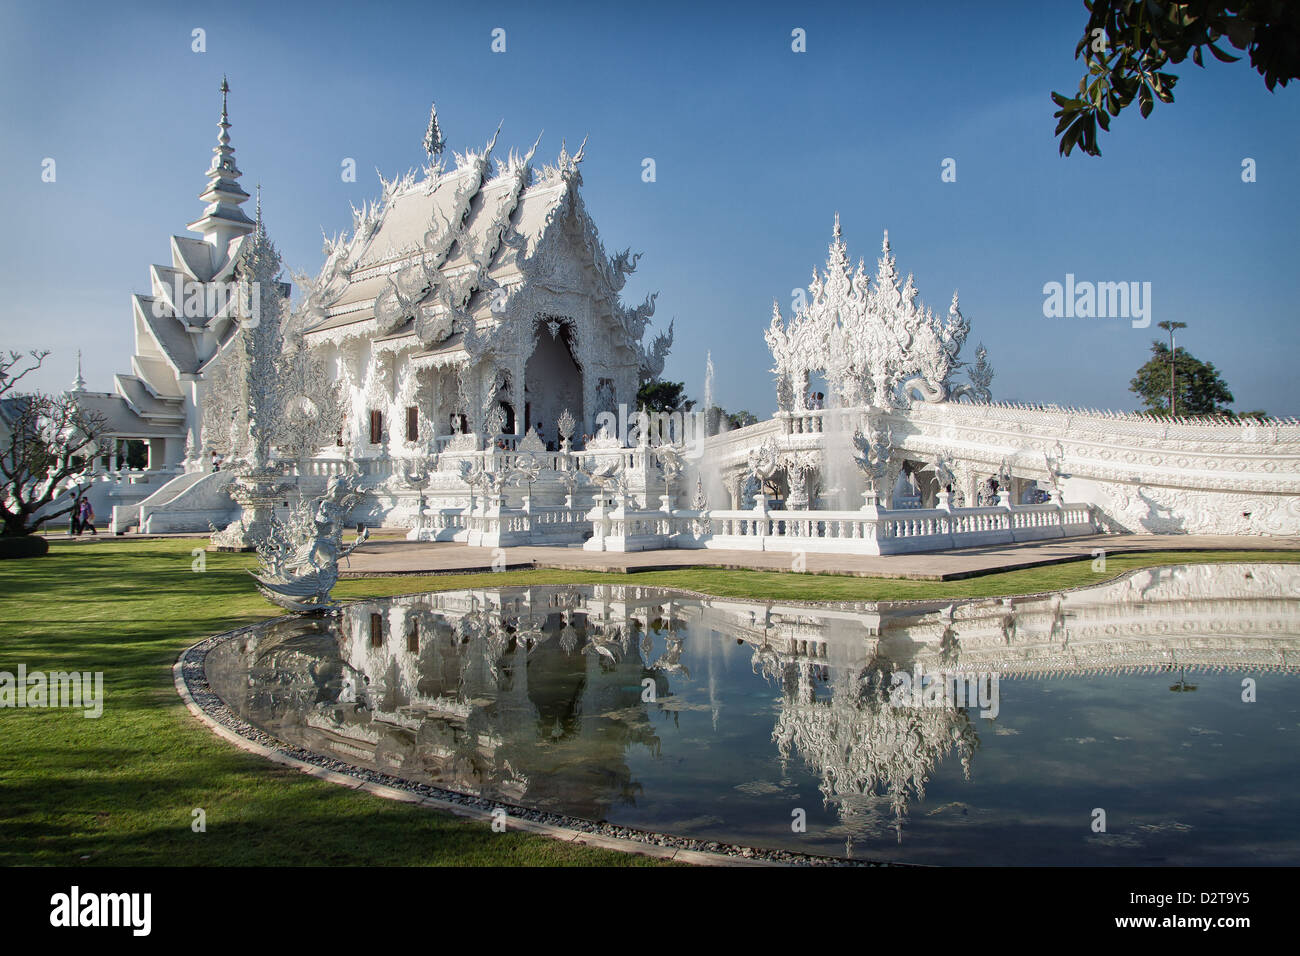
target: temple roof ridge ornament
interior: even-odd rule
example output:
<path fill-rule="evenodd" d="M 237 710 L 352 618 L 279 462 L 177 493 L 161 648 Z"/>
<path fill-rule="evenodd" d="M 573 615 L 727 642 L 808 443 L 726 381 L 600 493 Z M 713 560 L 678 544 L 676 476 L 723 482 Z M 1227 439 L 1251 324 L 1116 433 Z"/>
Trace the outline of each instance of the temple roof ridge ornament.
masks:
<path fill-rule="evenodd" d="M 423 147 L 430 160 L 431 165 L 436 162 L 445 149 L 446 141 L 441 130 L 436 109 L 436 101 L 431 106 L 430 116 L 423 142 Z"/>

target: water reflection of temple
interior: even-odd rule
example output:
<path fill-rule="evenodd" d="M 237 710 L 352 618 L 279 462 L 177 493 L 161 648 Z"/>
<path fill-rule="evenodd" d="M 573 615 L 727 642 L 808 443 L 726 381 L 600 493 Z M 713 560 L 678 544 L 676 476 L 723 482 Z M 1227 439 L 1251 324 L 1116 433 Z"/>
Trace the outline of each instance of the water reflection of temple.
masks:
<path fill-rule="evenodd" d="M 640 787 L 625 763 L 628 750 L 639 747 L 656 755 L 662 746 L 650 718 L 655 706 L 642 698 L 670 698 L 669 676 L 683 673 L 681 621 L 675 618 L 672 601 L 629 607 L 612 588 L 599 596 L 561 589 L 458 592 L 388 599 L 349 606 L 333 622 L 283 621 L 241 641 L 241 678 L 209 666 L 209 677 L 223 700 L 243 700 L 240 710 L 249 719 L 320 753 L 495 798 L 601 819 L 611 804 L 635 801 Z"/>
<path fill-rule="evenodd" d="M 943 760 L 954 759 L 969 778 L 979 744 L 978 709 L 956 702 L 924 707 L 898 706 L 889 697 L 890 679 L 898 672 L 997 674 L 1001 679 L 1165 670 L 1297 671 L 1300 650 L 1300 567 L 1206 565 L 1139 572 L 1104 587 L 1023 599 L 989 599 L 944 605 L 860 604 L 829 608 L 723 599 L 697 599 L 635 586 L 474 590 L 401 597 L 351 605 L 336 620 L 284 620 L 214 650 L 207 669 L 215 690 L 253 723 L 315 751 L 403 776 L 509 801 L 601 820 L 612 806 L 637 801 L 642 786 L 628 764 L 634 750 L 660 755 L 665 745 L 656 729 L 685 685 L 706 682 L 714 725 L 728 702 L 711 684 L 712 631 L 751 654 L 753 672 L 781 691 L 772 739 L 782 762 L 801 761 L 815 774 L 825 801 L 836 809 L 850 838 L 895 833 Z"/>

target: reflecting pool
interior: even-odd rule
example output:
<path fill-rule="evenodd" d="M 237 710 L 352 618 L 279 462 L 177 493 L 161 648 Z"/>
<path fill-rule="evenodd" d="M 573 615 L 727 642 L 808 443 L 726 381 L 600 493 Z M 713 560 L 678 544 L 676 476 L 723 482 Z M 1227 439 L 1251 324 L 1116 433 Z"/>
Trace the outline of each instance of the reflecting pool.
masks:
<path fill-rule="evenodd" d="M 1300 565 L 1204 565 L 1144 570 L 1102 587 L 1029 598 L 816 606 L 695 597 L 635 586 L 501 588 L 406 596 L 353 604 L 334 617 L 285 619 L 239 634 L 209 651 L 205 667 L 211 687 L 234 712 L 274 737 L 354 765 L 518 805 L 687 837 L 835 856 L 936 864 L 1300 864 Z"/>

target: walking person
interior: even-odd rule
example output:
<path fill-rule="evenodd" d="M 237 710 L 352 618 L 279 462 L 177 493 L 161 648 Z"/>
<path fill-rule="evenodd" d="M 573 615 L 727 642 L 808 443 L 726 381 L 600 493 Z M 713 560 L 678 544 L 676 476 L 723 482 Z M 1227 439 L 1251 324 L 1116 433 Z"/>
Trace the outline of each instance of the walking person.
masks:
<path fill-rule="evenodd" d="M 81 507 L 85 499 L 78 496 L 70 513 L 70 525 L 69 536 L 79 536 L 82 530 L 81 521 Z"/>
<path fill-rule="evenodd" d="M 80 507 L 81 531 L 88 531 L 93 535 L 97 536 L 97 532 L 94 526 L 95 514 L 92 506 L 88 498 L 83 498 Z"/>

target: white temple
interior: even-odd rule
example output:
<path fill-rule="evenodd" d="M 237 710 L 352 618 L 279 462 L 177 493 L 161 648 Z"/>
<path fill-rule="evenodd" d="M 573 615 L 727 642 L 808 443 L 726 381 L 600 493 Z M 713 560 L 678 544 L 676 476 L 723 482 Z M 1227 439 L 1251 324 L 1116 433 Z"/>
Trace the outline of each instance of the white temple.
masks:
<path fill-rule="evenodd" d="M 597 412 L 633 404 L 640 383 L 660 372 L 672 336 L 659 336 L 650 352 L 640 343 L 653 310 L 653 296 L 635 308 L 625 308 L 618 296 L 637 259 L 627 253 L 608 259 L 580 196 L 582 148 L 572 157 L 563 149 L 556 165 L 533 170 L 535 148 L 492 165 L 496 136 L 481 153 L 457 154 L 454 170 L 435 162 L 418 180 L 413 174 L 384 185 L 382 201 L 357 212 L 351 239 L 327 242 L 327 263 L 315 281 L 304 282 L 306 341 L 334 362 L 350 396 L 351 411 L 342 441 L 353 458 L 422 457 L 427 437 L 482 434 L 521 436 L 531 429 L 552 446 L 558 443 L 557 423 L 567 410 L 585 431 L 593 431 Z"/>
<path fill-rule="evenodd" d="M 382 197 L 356 211 L 350 235 L 325 241 L 325 263 L 316 278 L 295 277 L 299 294 L 292 310 L 266 226 L 245 215 L 223 84 L 219 136 L 193 237 L 171 238 L 172 265 L 151 267 L 151 294 L 131 297 L 136 355 L 111 394 L 75 390 L 111 422 L 93 471 L 92 501 L 117 531 L 225 531 L 217 543 L 246 547 L 272 515 L 320 494 L 331 476 L 353 474 L 360 492 L 352 521 L 406 530 L 411 540 L 456 540 L 472 545 L 573 544 L 600 551 L 681 547 L 886 554 L 1113 532 L 1300 534 L 1300 422 L 1184 419 L 992 402 L 992 369 L 981 344 L 973 362 L 961 355 L 971 329 L 954 296 L 945 316 L 923 306 L 911 277 L 899 274 L 887 236 L 875 276 L 852 264 L 836 217 L 826 268 L 813 276 L 808 304 L 787 321 L 776 308 L 765 334 L 774 358 L 777 410 L 769 420 L 710 437 L 687 422 L 635 419 L 636 390 L 661 375 L 674 330 L 647 335 L 656 297 L 630 307 L 619 296 L 639 256 L 606 254 L 581 196 L 583 148 L 535 168 L 536 142 L 525 154 L 494 158 L 497 139 L 443 163 L 441 132 L 431 117 L 425 170 L 382 183 Z M 117 452 L 124 442 L 147 442 L 145 467 L 129 468 Z M 828 383 L 825 403 L 808 401 L 814 374 Z"/>

